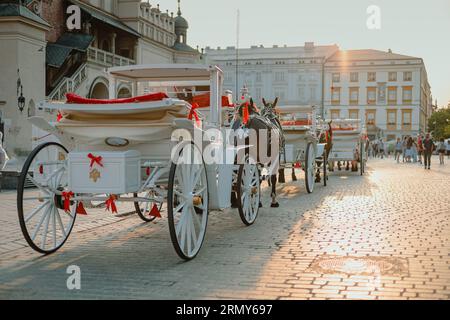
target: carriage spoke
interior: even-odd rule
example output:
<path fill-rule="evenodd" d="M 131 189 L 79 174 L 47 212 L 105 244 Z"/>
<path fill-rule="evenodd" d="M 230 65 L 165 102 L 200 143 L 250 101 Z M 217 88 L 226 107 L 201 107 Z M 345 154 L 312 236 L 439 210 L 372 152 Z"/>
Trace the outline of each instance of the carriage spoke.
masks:
<path fill-rule="evenodd" d="M 40 185 L 37 181 L 28 174 L 27 174 L 26 178 L 30 181 L 43 192 L 49 195 L 49 190 L 46 190 L 44 186 Z"/>
<path fill-rule="evenodd" d="M 56 213 L 58 209 L 55 206 L 53 212 L 52 216 L 52 220 L 53 236 L 53 244 L 55 248 L 57 245 L 57 241 L 56 220 Z"/>
<path fill-rule="evenodd" d="M 43 224 L 46 217 L 51 208 L 51 207 L 50 203 L 47 207 L 47 208 L 42 215 L 40 220 L 36 226 L 35 225 L 35 230 L 31 238 L 33 241 L 35 240 L 38 233 L 42 225 Z"/>
<path fill-rule="evenodd" d="M 194 196 L 198 196 L 205 192 L 207 188 L 206 187 L 202 187 L 201 189 L 193 193 Z"/>
<path fill-rule="evenodd" d="M 53 207 L 49 207 L 51 208 L 48 213 L 45 219 L 44 226 L 44 231 L 42 235 L 42 242 L 41 240 L 42 245 L 42 249 L 44 249 L 45 251 L 47 237 L 49 224 L 50 220 L 50 216 L 52 215 L 53 211 Z"/>
<path fill-rule="evenodd" d="M 49 201 L 47 201 L 45 202 L 28 215 L 29 216 L 25 218 L 25 222 L 27 222 L 31 219 L 46 206 L 51 202 Z"/>
<path fill-rule="evenodd" d="M 67 233 L 64 226 L 60 215 L 58 209 L 55 213 L 58 221 L 58 223 L 61 229 L 64 236 L 65 237 L 67 237 Z"/>

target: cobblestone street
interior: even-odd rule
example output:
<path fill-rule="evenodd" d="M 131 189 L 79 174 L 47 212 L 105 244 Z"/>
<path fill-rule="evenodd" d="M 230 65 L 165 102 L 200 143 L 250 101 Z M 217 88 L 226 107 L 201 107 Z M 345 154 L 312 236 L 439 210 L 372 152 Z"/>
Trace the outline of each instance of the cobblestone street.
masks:
<path fill-rule="evenodd" d="M 243 227 L 236 209 L 211 214 L 204 246 L 196 259 L 187 263 L 180 261 L 172 248 L 166 219 L 144 225 L 136 215 L 112 216 L 103 209 L 78 218 L 74 231 L 65 246 L 54 255 L 42 257 L 27 246 L 20 231 L 16 210 L 15 192 L 0 193 L 0 299 L 130 299 L 401 299 L 450 299 L 450 164 L 439 166 L 438 159 L 434 157 L 432 170 L 428 171 L 415 164 L 396 164 L 392 159 L 370 160 L 366 177 L 344 171 L 331 173 L 328 188 L 318 184 L 313 194 L 306 194 L 303 178 L 296 183 L 290 182 L 280 187 L 281 207 L 277 209 L 268 209 L 268 194 L 255 226 Z M 68 268 L 71 264 L 81 267 L 81 290 L 68 291 L 66 284 Z"/>

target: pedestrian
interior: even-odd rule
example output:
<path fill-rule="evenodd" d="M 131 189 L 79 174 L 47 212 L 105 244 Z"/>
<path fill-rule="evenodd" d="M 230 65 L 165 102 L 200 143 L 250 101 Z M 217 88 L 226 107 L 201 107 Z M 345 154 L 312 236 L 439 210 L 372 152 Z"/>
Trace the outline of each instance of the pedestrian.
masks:
<path fill-rule="evenodd" d="M 431 160 L 432 154 L 434 150 L 434 143 L 429 133 L 427 133 L 424 142 L 423 140 L 424 154 L 424 168 L 430 170 L 431 164 Z"/>
<path fill-rule="evenodd" d="M 422 163 L 423 147 L 423 137 L 420 135 L 418 135 L 417 144 L 418 157 L 418 161 L 421 165 Z"/>
<path fill-rule="evenodd" d="M 450 159 L 450 139 L 447 139 L 446 142 L 446 151 L 448 159 Z"/>
<path fill-rule="evenodd" d="M 407 141 L 407 137 L 405 136 L 403 140 L 402 147 L 403 145 L 403 162 L 405 162 L 406 158 Z"/>
<path fill-rule="evenodd" d="M 417 163 L 418 153 L 417 148 L 418 150 L 417 143 L 416 139 L 413 139 L 412 150 L 412 155 L 413 163 Z"/>
<path fill-rule="evenodd" d="M 441 138 L 440 142 L 438 144 L 437 149 L 439 153 L 439 157 L 440 165 L 444 165 L 444 158 L 446 151 L 446 147 L 444 138 Z"/>
<path fill-rule="evenodd" d="M 395 145 L 395 159 L 397 162 L 398 164 L 400 161 L 400 156 L 402 153 L 403 145 L 400 138 L 397 138 L 397 141 Z"/>
<path fill-rule="evenodd" d="M 384 148 L 384 144 L 382 139 L 380 139 L 379 142 L 378 147 L 381 159 L 384 159 L 384 152 L 385 152 Z"/>
<path fill-rule="evenodd" d="M 3 170 L 6 165 L 6 163 L 9 159 L 7 154 L 5 150 L 3 149 L 3 145 L 2 140 L 3 142 L 3 135 L 1 131 L 0 133 L 0 171 Z"/>
<path fill-rule="evenodd" d="M 413 145 L 413 141 L 412 137 L 408 137 L 406 147 L 406 155 L 405 153 L 406 162 L 409 163 L 411 162 L 413 153 L 412 147 Z"/>

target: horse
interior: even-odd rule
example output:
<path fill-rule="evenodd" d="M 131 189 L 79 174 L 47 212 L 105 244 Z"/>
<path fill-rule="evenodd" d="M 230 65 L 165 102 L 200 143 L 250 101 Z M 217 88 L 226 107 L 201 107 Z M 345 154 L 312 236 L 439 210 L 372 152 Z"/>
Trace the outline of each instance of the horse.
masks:
<path fill-rule="evenodd" d="M 244 103 L 238 106 L 236 112 L 236 118 L 234 122 L 233 129 L 236 130 L 240 128 L 247 129 L 251 129 L 256 132 L 257 142 L 257 151 L 258 157 L 257 162 L 265 167 L 269 167 L 270 183 L 272 189 L 271 192 L 271 208 L 277 208 L 280 206 L 276 198 L 276 193 L 277 175 L 272 172 L 274 167 L 279 166 L 279 154 L 275 161 L 270 161 L 267 163 L 261 163 L 262 159 L 259 158 L 260 140 L 260 130 L 266 130 L 269 135 L 266 148 L 264 148 L 268 151 L 268 155 L 272 160 L 272 151 L 273 153 L 272 146 L 277 140 L 279 146 L 281 146 L 283 142 L 281 126 L 278 126 L 267 118 L 262 116 L 261 113 L 255 105 L 252 98 L 249 103 Z M 269 115 L 269 110 L 265 110 L 264 113 Z M 245 145 L 249 145 L 248 140 Z"/>
<path fill-rule="evenodd" d="M 330 121 L 329 123 L 328 121 L 328 126 L 327 130 L 321 132 L 319 136 L 319 143 L 325 143 L 324 158 L 323 165 L 327 165 L 328 160 L 333 146 L 332 139 L 333 141 L 333 136 L 332 121 Z M 320 171 L 320 167 L 322 163 L 320 161 L 317 166 L 316 178 L 315 182 L 320 184 L 321 180 Z"/>

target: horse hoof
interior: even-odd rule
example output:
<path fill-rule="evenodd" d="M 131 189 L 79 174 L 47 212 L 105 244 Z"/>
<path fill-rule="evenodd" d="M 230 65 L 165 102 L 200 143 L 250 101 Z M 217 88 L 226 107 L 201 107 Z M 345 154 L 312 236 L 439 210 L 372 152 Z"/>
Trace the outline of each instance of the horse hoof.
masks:
<path fill-rule="evenodd" d="M 276 208 L 280 207 L 279 203 L 272 203 L 271 206 L 272 208 Z"/>
<path fill-rule="evenodd" d="M 297 181 L 297 180 L 296 176 L 292 176 L 292 181 Z"/>
<path fill-rule="evenodd" d="M 263 207 L 262 203 L 259 203 L 259 208 L 263 208 Z"/>

